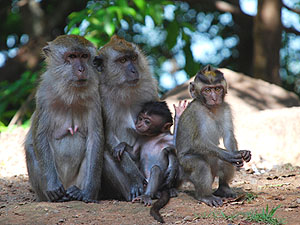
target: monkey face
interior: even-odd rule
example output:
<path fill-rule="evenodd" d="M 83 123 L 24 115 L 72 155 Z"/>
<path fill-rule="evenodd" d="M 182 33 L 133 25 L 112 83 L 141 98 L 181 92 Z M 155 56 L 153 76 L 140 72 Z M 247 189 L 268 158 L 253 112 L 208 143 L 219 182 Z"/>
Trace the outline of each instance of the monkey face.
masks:
<path fill-rule="evenodd" d="M 223 103 L 224 95 L 224 87 L 221 85 L 213 86 L 215 85 L 206 85 L 208 86 L 204 86 L 201 91 L 201 95 L 204 97 L 205 103 L 206 105 L 211 106 L 219 105 L 219 104 Z"/>
<path fill-rule="evenodd" d="M 73 82 L 74 86 L 79 86 L 77 87 L 85 86 L 87 85 L 88 77 L 88 72 L 86 69 L 88 62 L 90 58 L 90 54 L 86 52 L 82 51 L 69 51 L 71 52 L 66 52 L 63 57 L 65 61 L 65 63 L 69 65 L 71 68 L 72 74 L 71 79 Z"/>
<path fill-rule="evenodd" d="M 136 131 L 139 135 L 146 136 L 154 136 L 162 132 L 163 127 L 164 123 L 162 122 L 164 122 L 161 116 L 153 114 L 151 115 L 146 114 L 148 113 L 140 113 L 135 123 Z"/>
<path fill-rule="evenodd" d="M 130 86 L 135 86 L 138 82 L 140 77 L 139 76 L 139 71 L 138 73 L 136 62 L 137 64 L 138 55 L 133 52 L 130 52 L 126 54 L 123 54 L 116 59 L 115 62 L 120 68 L 120 71 L 123 71 L 124 75 L 124 79 L 126 84 Z"/>

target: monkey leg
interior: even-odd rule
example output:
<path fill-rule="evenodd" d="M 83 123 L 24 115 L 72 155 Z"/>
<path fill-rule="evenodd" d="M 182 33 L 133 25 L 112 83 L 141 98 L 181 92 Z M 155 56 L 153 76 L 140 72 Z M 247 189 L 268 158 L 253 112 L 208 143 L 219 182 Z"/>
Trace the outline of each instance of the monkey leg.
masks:
<path fill-rule="evenodd" d="M 35 156 L 33 146 L 32 144 L 27 144 L 26 142 L 25 146 L 26 154 L 26 161 L 29 179 L 29 180 L 34 191 L 37 195 L 38 201 L 46 201 L 48 200 L 46 196 L 44 194 L 41 188 L 40 180 L 41 176 L 41 172 L 39 166 L 38 167 L 38 162 Z"/>
<path fill-rule="evenodd" d="M 226 198 L 236 198 L 237 195 L 236 194 L 229 186 L 229 184 L 232 179 L 234 175 L 235 170 L 234 166 L 226 162 L 219 160 L 219 169 L 218 173 L 219 179 L 219 185 L 218 189 L 214 192 L 214 195 Z"/>
<path fill-rule="evenodd" d="M 123 197 L 127 201 L 131 201 L 135 197 L 143 193 L 143 184 L 144 178 L 133 161 L 130 161 L 127 159 L 120 162 L 116 161 L 110 154 L 109 152 L 105 151 L 104 152 L 103 180 L 104 180 L 103 188 L 101 191 L 101 196 L 105 198 L 109 197 L 110 198 L 118 198 Z M 122 158 L 128 157 L 130 158 L 126 151 L 122 156 Z M 131 170 L 132 176 L 128 175 Z M 136 181 L 136 185 L 132 182 Z M 114 193 L 111 193 L 113 189 Z"/>
<path fill-rule="evenodd" d="M 145 194 L 151 196 L 149 197 L 154 198 L 157 192 L 161 186 L 163 182 L 163 173 L 158 165 L 154 165 L 151 169 L 147 187 L 145 193 Z"/>
<path fill-rule="evenodd" d="M 212 184 L 214 180 L 214 176 L 213 176 L 210 163 L 205 158 L 198 155 L 186 155 L 182 157 L 180 161 L 189 180 L 194 184 L 195 190 L 195 195 L 196 199 L 202 202 L 203 202 L 209 206 L 214 206 L 218 207 L 223 205 L 223 202 L 221 198 L 214 195 L 213 196 Z"/>
<path fill-rule="evenodd" d="M 25 143 L 26 157 L 26 161 L 29 179 L 30 182 L 33 189 L 37 196 L 37 200 L 40 201 L 61 201 L 62 199 L 65 195 L 65 191 L 62 185 L 58 187 L 59 188 L 53 190 L 43 191 L 45 188 L 42 182 L 42 173 L 37 159 L 34 152 L 33 145 L 30 143 Z"/>
<path fill-rule="evenodd" d="M 144 192 L 144 184 L 148 183 L 147 182 L 144 176 L 139 169 L 136 164 L 132 159 L 127 151 L 126 151 L 122 154 L 122 158 L 120 162 L 120 165 L 123 171 L 125 172 L 126 176 L 129 181 L 130 185 L 130 189 L 131 197 L 132 199 L 138 196 Z"/>

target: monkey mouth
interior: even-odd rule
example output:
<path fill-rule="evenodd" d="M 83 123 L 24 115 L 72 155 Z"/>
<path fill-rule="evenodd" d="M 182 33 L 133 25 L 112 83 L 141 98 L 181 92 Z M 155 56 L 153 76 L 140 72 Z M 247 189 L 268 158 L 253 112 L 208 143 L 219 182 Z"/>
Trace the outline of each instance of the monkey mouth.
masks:
<path fill-rule="evenodd" d="M 88 82 L 87 81 L 89 80 L 85 79 L 79 79 L 75 81 L 75 85 L 76 87 L 80 87 L 87 86 Z"/>
<path fill-rule="evenodd" d="M 135 79 L 133 80 L 127 81 L 127 84 L 130 86 L 135 86 L 139 81 L 139 79 Z"/>

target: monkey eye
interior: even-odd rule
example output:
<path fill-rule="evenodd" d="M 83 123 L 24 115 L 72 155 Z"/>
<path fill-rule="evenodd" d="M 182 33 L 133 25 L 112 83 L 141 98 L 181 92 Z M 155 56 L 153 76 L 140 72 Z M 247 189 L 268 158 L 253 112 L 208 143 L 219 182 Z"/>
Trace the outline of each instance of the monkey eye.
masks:
<path fill-rule="evenodd" d="M 131 55 L 131 61 L 136 61 L 137 57 L 137 55 L 133 55 L 132 57 Z"/>
<path fill-rule="evenodd" d="M 81 58 L 88 58 L 88 54 L 83 54 L 82 53 Z"/>
<path fill-rule="evenodd" d="M 145 123 L 146 125 L 150 125 L 151 124 L 150 120 L 146 119 L 145 118 Z"/>
<path fill-rule="evenodd" d="M 217 92 L 219 92 L 223 89 L 220 87 L 216 87 L 215 90 Z"/>
<path fill-rule="evenodd" d="M 128 60 L 124 57 L 122 57 L 122 59 L 121 57 L 119 61 L 122 63 L 124 63 Z"/>
<path fill-rule="evenodd" d="M 211 88 L 206 88 L 205 87 L 204 92 L 209 93 L 211 92 Z"/>
<path fill-rule="evenodd" d="M 70 54 L 68 57 L 72 59 L 76 58 L 76 55 L 74 54 Z"/>

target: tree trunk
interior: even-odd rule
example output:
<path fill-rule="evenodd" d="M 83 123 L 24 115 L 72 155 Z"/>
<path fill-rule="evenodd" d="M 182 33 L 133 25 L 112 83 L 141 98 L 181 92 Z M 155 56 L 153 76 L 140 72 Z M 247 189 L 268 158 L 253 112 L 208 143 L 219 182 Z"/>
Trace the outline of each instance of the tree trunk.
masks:
<path fill-rule="evenodd" d="M 253 58 L 254 66 L 254 77 L 262 79 L 272 83 L 279 84 L 281 83 L 279 74 L 280 62 L 281 35 L 282 31 L 281 16 L 281 12 L 282 4 L 281 0 L 258 0 L 258 11 L 254 21 L 254 60 Z"/>

